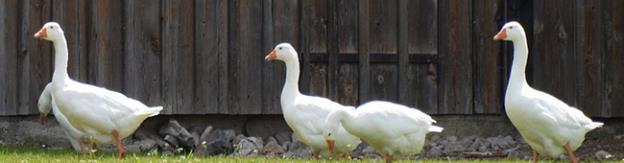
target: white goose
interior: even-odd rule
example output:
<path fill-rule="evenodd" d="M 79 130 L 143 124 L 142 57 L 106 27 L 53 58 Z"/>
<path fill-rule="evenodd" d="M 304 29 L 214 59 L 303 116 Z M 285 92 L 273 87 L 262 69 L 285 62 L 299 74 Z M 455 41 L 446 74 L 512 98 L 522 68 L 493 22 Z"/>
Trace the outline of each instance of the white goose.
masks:
<path fill-rule="evenodd" d="M 372 101 L 358 107 L 357 109 L 339 109 L 332 111 L 326 119 L 327 127 L 324 131 L 324 135 L 331 152 L 335 142 L 339 142 L 339 135 L 334 134 L 337 128 L 340 124 L 350 133 L 360 138 L 368 143 L 378 152 L 383 155 L 386 162 L 392 162 L 393 157 L 400 157 L 410 156 L 420 152 L 424 144 L 426 134 L 430 132 L 442 132 L 443 128 L 431 124 L 436 122 L 428 115 L 414 108 L 410 108 L 406 106 L 384 101 Z"/>
<path fill-rule="evenodd" d="M 287 71 L 285 84 L 282 91 L 280 99 L 284 118 L 287 123 L 294 133 L 296 137 L 309 146 L 310 146 L 314 156 L 318 158 L 320 156 L 331 156 L 323 136 L 323 129 L 326 128 L 324 121 L 330 111 L 343 109 L 354 108 L 352 107 L 344 106 L 325 98 L 304 95 L 300 93 L 298 83 L 300 72 L 298 55 L 294 48 L 288 43 L 280 43 L 264 58 L 267 60 L 280 60 L 285 63 Z M 336 133 L 339 143 L 336 144 L 336 153 L 348 156 L 349 152 L 356 148 L 361 142 L 358 138 L 348 133 L 340 126 Z"/>
<path fill-rule="evenodd" d="M 50 96 L 50 103 L 54 112 L 59 112 L 58 116 L 63 115 L 69 124 L 84 136 L 93 139 L 92 142 L 111 143 L 116 143 L 119 157 L 124 158 L 125 150 L 121 140 L 133 133 L 146 118 L 157 115 L 162 110 L 162 106 L 152 107 L 148 107 L 140 102 L 127 97 L 122 94 L 102 88 L 78 82 L 70 79 L 67 73 L 67 64 L 68 58 L 67 45 L 63 30 L 56 22 L 48 22 L 33 37 L 47 40 L 53 42 L 55 51 L 55 65 L 51 86 L 43 93 L 48 92 Z"/>
<path fill-rule="evenodd" d="M 571 162 L 577 162 L 576 158 L 573 151 L 580 147 L 584 139 L 586 133 L 603 125 L 601 122 L 594 122 L 577 109 L 568 105 L 556 98 L 546 93 L 534 89 L 528 85 L 525 76 L 525 68 L 527 63 L 528 53 L 528 49 L 525 32 L 522 26 L 517 22 L 510 22 L 505 24 L 498 34 L 494 36 L 494 40 L 505 40 L 513 42 L 514 50 L 514 58 L 510 78 L 505 97 L 505 104 L 506 112 L 513 125 L 517 128 L 519 132 L 533 150 L 533 157 L 532 162 L 536 162 L 540 154 L 552 157 L 556 157 L 566 152 Z"/>

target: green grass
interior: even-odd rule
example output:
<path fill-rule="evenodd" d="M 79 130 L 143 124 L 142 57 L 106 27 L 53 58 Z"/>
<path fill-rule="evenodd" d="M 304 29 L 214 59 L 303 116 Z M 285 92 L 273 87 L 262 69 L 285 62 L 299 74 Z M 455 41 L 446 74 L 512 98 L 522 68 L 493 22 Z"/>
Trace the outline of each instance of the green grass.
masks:
<path fill-rule="evenodd" d="M 382 162 L 382 160 L 319 160 L 311 159 L 289 158 L 246 157 L 220 156 L 207 156 L 179 155 L 171 155 L 167 156 L 157 155 L 151 155 L 136 153 L 127 153 L 126 158 L 122 160 L 117 159 L 115 153 L 107 152 L 99 152 L 93 156 L 82 156 L 72 150 L 62 149 L 56 149 L 28 147 L 0 146 L 0 162 L 29 162 L 27 163 L 36 162 L 175 162 L 213 162 L 217 163 L 220 162 L 224 163 L 237 162 L 262 163 L 285 162 L 308 163 L 321 162 L 319 163 L 340 162 L 365 162 Z M 525 163 L 529 161 L 517 160 L 402 160 L 397 162 L 415 162 L 438 163 L 458 162 L 465 163 L 497 163 L 501 162 L 506 163 Z"/>

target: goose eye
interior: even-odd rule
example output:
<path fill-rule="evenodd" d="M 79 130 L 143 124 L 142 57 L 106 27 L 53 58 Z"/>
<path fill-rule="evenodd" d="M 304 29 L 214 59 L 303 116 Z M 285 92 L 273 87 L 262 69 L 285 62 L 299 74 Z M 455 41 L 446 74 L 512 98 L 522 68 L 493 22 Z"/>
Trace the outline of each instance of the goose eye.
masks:
<path fill-rule="evenodd" d="M 50 29 L 54 29 L 54 26 L 50 26 Z"/>
<path fill-rule="evenodd" d="M 279 47 L 279 50 L 282 50 L 282 47 Z"/>
<path fill-rule="evenodd" d="M 513 26 L 510 26 L 509 29 L 513 29 Z"/>

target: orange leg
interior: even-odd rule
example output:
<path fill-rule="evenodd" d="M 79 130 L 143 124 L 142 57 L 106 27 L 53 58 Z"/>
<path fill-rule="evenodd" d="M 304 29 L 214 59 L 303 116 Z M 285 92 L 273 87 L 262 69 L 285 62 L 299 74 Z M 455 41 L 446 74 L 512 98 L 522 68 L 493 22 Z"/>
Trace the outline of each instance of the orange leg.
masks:
<path fill-rule="evenodd" d="M 384 159 L 386 163 L 392 163 L 393 161 L 393 160 L 392 156 L 388 155 L 384 155 Z"/>
<path fill-rule="evenodd" d="M 122 143 L 121 138 L 118 131 L 114 129 L 112 133 L 115 139 L 117 147 L 119 158 L 119 159 L 123 159 L 125 156 L 125 149 L 123 144 Z"/>
<path fill-rule="evenodd" d="M 578 163 L 577 159 L 571 148 L 569 143 L 567 143 L 564 145 L 564 149 L 565 149 L 567 154 L 568 154 L 569 159 L 571 163 Z"/>
<path fill-rule="evenodd" d="M 539 159 L 539 155 L 540 155 L 537 151 L 533 150 L 532 153 L 533 153 L 533 157 L 531 161 L 533 163 L 537 163 L 537 162 Z"/>
<path fill-rule="evenodd" d="M 86 155 L 86 151 L 87 152 L 84 146 L 84 144 L 87 144 L 83 141 L 85 140 L 81 137 L 81 139 L 80 137 L 78 141 L 79 145 L 80 153 L 82 155 Z"/>

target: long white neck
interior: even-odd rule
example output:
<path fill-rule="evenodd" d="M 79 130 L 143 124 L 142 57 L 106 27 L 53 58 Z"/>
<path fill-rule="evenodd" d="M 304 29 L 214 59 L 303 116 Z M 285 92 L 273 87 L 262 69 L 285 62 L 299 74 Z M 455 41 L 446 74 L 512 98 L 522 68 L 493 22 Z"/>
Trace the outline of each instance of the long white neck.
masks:
<path fill-rule="evenodd" d="M 300 94 L 299 88 L 298 85 L 300 73 L 299 62 L 298 60 L 295 56 L 294 59 L 290 59 L 289 61 L 285 61 L 286 69 L 286 77 L 284 86 L 282 91 L 281 98 L 282 101 L 292 101 L 292 100 L 295 96 Z"/>
<path fill-rule="evenodd" d="M 69 81 L 69 77 L 67 72 L 68 56 L 67 42 L 64 36 L 59 40 L 57 40 L 53 41 L 53 43 L 55 51 L 55 57 L 54 70 L 52 82 L 60 84 Z"/>
<path fill-rule="evenodd" d="M 342 122 L 342 126 L 347 130 L 349 130 L 347 125 L 344 124 L 348 122 L 352 119 L 355 109 L 346 109 L 340 108 L 338 109 L 334 109 L 328 116 L 326 120 L 326 126 L 327 124 L 329 128 L 329 132 L 333 134 L 331 135 L 336 135 L 339 126 Z"/>
<path fill-rule="evenodd" d="M 522 39 L 513 41 L 514 51 L 514 55 L 512 67 L 509 81 L 507 89 L 508 92 L 516 92 L 520 90 L 524 87 L 528 87 L 529 86 L 526 80 L 525 70 L 526 68 L 528 56 L 528 46 L 525 37 Z"/>

